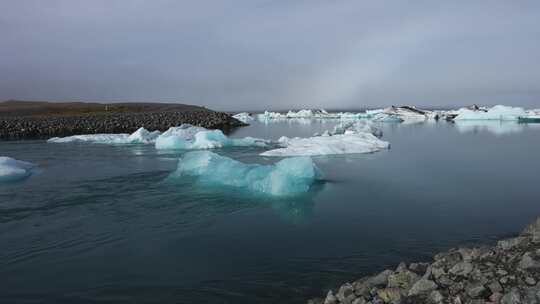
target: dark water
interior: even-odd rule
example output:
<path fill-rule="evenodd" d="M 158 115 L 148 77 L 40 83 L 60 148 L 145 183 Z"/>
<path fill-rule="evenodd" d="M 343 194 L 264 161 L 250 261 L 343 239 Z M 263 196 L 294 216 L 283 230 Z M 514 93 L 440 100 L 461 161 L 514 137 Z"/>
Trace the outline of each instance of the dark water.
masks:
<path fill-rule="evenodd" d="M 292 198 L 272 198 L 243 192 L 236 189 L 202 187 L 189 181 L 166 181 L 168 174 L 175 170 L 180 153 L 159 153 L 151 146 L 115 146 L 80 144 L 47 144 L 41 141 L 0 142 L 0 154 L 39 164 L 39 171 L 23 182 L 0 185 L 0 303 L 304 303 L 306 298 L 322 295 L 324 290 L 346 281 L 407 261 L 428 259 L 433 253 L 453 246 L 493 242 L 497 238 L 515 233 L 539 214 L 540 128 L 530 125 L 492 123 L 485 125 L 455 125 L 442 122 L 410 125 L 384 124 L 384 139 L 392 143 L 391 150 L 367 155 L 316 157 L 316 162 L 325 175 L 326 182 L 304 195 Z M 232 136 L 253 136 L 277 139 L 280 135 L 305 136 L 333 127 L 334 122 L 304 121 L 254 125 L 237 131 Z M 276 160 L 257 156 L 263 149 L 240 148 L 215 151 L 245 162 L 272 162 Z"/>

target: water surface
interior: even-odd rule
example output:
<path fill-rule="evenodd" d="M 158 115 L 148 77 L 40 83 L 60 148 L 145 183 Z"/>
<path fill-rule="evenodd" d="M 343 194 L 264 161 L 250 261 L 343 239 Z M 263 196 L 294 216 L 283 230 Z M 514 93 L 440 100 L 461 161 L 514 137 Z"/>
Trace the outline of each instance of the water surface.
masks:
<path fill-rule="evenodd" d="M 517 232 L 540 213 L 538 178 L 540 170 L 540 127 L 511 123 L 454 124 L 436 123 L 383 125 L 384 139 L 391 143 L 391 150 L 370 154 L 314 157 L 325 176 L 325 182 L 303 195 L 287 198 L 275 198 L 223 187 L 205 187 L 190 180 L 168 181 L 167 176 L 176 169 L 181 152 L 160 152 L 146 145 L 112 146 L 93 144 L 48 144 L 42 141 L 0 142 L 0 154 L 39 164 L 39 170 L 21 183 L 0 184 L 0 302 L 13 303 L 165 303 L 304 303 L 306 298 L 322 295 L 325 289 L 395 265 L 399 262 L 428 259 L 434 253 L 457 245 L 487 243 Z M 252 136 L 275 139 L 281 136 L 307 136 L 332 128 L 336 121 L 298 120 L 264 124 L 256 122 L 233 133 L 234 137 Z M 271 163 L 280 159 L 260 157 L 261 148 L 233 148 L 214 151 L 247 163 Z"/>

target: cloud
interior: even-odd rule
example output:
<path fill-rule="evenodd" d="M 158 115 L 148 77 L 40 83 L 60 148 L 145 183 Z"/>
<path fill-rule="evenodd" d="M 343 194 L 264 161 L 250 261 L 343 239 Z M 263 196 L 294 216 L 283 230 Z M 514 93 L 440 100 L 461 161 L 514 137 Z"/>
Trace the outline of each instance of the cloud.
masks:
<path fill-rule="evenodd" d="M 461 1 L 448 3 L 393 1 L 263 1 L 244 0 L 228 1 L 152 1 L 102 0 L 92 1 L 58 0 L 46 1 L 24 0 L 0 2 L 0 99 L 171 101 L 199 104 L 224 110 L 305 107 L 350 108 L 406 103 L 422 105 L 449 105 L 475 103 L 500 103 L 538 106 L 540 94 L 540 38 L 540 5 L 535 1 L 512 2 L 504 1 L 479 2 Z"/>

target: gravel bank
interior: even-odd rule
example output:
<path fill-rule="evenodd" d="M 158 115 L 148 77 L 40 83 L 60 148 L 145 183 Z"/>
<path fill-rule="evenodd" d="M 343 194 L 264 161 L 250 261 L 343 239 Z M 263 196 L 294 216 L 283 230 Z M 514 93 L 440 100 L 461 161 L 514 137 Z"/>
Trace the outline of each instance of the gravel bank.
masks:
<path fill-rule="evenodd" d="M 503 304 L 540 303 L 540 217 L 534 223 L 529 226 L 517 237 L 499 241 L 497 245 L 492 247 L 464 248 L 457 248 L 436 255 L 432 263 L 402 263 L 394 270 L 386 270 L 376 275 L 359 279 L 351 283 L 345 283 L 337 289 L 329 291 L 325 298 L 311 299 L 307 304 L 380 304 L 387 303 L 400 304 L 404 303 L 461 304 L 477 304 L 498 303 Z"/>
<path fill-rule="evenodd" d="M 60 137 L 83 134 L 116 133 L 131 133 L 141 127 L 151 130 L 158 130 L 163 131 L 171 127 L 187 123 L 211 129 L 221 129 L 226 131 L 232 128 L 245 125 L 241 122 L 224 113 L 206 110 L 201 111 L 177 112 L 124 113 L 73 115 L 22 116 L 8 117 L 0 117 L 0 139 L 7 140 L 32 139 L 47 139 L 53 137 Z"/>

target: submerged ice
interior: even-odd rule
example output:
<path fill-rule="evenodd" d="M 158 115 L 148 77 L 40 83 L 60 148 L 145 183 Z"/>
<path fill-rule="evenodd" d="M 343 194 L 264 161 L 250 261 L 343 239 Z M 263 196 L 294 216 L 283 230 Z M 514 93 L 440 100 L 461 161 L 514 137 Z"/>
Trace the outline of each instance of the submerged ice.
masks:
<path fill-rule="evenodd" d="M 327 131 L 322 134 L 307 138 L 295 138 L 281 137 L 278 142 L 282 147 L 261 153 L 262 156 L 305 156 L 328 155 L 345 154 L 370 153 L 389 148 L 390 144 L 388 142 L 380 140 L 377 136 L 382 136 L 382 132 L 366 121 L 360 121 L 353 123 L 341 124 L 332 131 Z"/>
<path fill-rule="evenodd" d="M 189 176 L 197 178 L 200 183 L 211 185 L 221 185 L 246 189 L 252 191 L 273 195 L 289 195 L 307 192 L 315 181 L 322 178 L 320 171 L 309 157 L 297 157 L 284 159 L 272 165 L 246 164 L 218 154 L 208 151 L 193 151 L 185 154 L 179 162 L 177 170 L 171 176 L 176 177 Z"/>
<path fill-rule="evenodd" d="M 27 177 L 31 174 L 31 170 L 34 166 L 34 164 L 27 162 L 18 160 L 8 157 L 0 157 L 0 182 L 13 181 L 23 179 Z"/>

